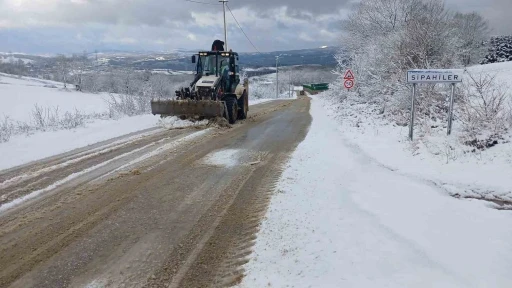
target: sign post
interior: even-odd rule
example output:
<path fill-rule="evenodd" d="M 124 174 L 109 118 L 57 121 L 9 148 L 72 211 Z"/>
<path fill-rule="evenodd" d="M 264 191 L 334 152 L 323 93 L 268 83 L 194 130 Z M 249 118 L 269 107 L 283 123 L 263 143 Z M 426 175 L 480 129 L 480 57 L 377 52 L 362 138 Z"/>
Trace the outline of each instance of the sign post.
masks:
<path fill-rule="evenodd" d="M 452 83 L 451 86 L 452 89 L 451 90 L 450 102 L 449 113 L 448 126 L 447 135 L 451 135 L 452 126 L 453 116 L 454 95 L 455 93 L 455 83 Z"/>
<path fill-rule="evenodd" d="M 409 139 L 412 140 L 413 138 L 414 117 L 415 113 L 415 103 L 417 84 L 415 83 L 413 83 L 413 88 L 411 100 L 411 114 L 410 118 L 409 135 Z"/>
<path fill-rule="evenodd" d="M 414 113 L 415 111 L 415 103 L 417 84 L 429 84 L 446 83 L 451 84 L 451 92 L 449 109 L 447 134 L 450 135 L 452 130 L 453 114 L 455 87 L 456 83 L 461 83 L 463 76 L 463 69 L 415 69 L 407 71 L 407 83 L 413 84 L 413 89 L 411 109 L 411 114 L 409 134 L 410 140 L 413 140 Z"/>
<path fill-rule="evenodd" d="M 348 89 L 349 92 L 351 88 L 353 88 L 355 80 L 355 78 L 353 72 L 349 69 L 348 69 L 345 74 L 344 77 L 344 87 Z"/>

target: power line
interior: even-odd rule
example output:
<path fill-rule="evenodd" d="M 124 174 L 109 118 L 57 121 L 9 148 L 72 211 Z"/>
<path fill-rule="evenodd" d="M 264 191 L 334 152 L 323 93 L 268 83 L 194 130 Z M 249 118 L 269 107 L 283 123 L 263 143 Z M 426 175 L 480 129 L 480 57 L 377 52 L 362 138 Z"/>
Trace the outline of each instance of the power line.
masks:
<path fill-rule="evenodd" d="M 198 1 L 190 0 L 184 0 L 187 2 L 197 3 L 199 4 L 214 5 L 220 5 L 222 4 L 211 3 Z"/>
<path fill-rule="evenodd" d="M 255 50 L 259 53 L 261 53 L 256 47 L 244 31 L 237 20 L 233 13 L 227 4 L 226 5 L 226 6 L 240 29 L 247 39 L 251 44 Z"/>

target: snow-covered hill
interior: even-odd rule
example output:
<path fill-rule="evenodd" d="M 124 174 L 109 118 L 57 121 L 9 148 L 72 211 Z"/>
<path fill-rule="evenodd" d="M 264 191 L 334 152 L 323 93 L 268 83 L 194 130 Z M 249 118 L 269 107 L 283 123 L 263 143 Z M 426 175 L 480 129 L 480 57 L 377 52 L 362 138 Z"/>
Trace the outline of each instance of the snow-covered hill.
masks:
<path fill-rule="evenodd" d="M 0 55 L 0 63 L 9 63 L 16 64 L 20 60 L 25 64 L 33 63 L 34 61 L 30 59 L 18 57 L 10 56 Z"/>

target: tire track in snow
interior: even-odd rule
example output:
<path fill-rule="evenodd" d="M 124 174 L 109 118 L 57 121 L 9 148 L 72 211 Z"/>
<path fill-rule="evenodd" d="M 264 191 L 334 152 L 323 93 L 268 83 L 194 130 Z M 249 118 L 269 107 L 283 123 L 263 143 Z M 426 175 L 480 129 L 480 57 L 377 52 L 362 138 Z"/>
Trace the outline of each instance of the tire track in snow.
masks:
<path fill-rule="evenodd" d="M 144 146 L 119 155 L 95 165 L 79 171 L 70 174 L 62 179 L 57 180 L 44 188 L 33 191 L 27 194 L 8 202 L 2 203 L 0 200 L 0 214 L 19 205 L 44 193 L 55 189 L 63 185 L 88 173 L 106 166 L 114 162 L 128 157 L 139 152 L 143 151 L 175 138 L 171 136 L 150 143 Z M 132 165 L 136 164 L 166 151 L 170 149 L 175 148 L 184 143 L 193 139 L 202 136 L 210 130 L 202 130 L 180 138 L 157 148 L 137 158 L 107 174 L 105 177 Z M 83 160 L 81 157 L 64 166 L 66 167 Z M 102 155 L 105 153 L 92 153 L 96 156 Z M 9 195 L 9 193 L 2 196 L 5 200 Z M 112 148 L 104 151 L 115 151 Z M 47 168 L 58 169 L 53 166 Z M 19 189 L 11 192 L 12 193 L 19 191 Z M 178 134 L 178 137 L 182 136 L 184 134 Z M 83 156 L 89 158 L 95 156 Z"/>

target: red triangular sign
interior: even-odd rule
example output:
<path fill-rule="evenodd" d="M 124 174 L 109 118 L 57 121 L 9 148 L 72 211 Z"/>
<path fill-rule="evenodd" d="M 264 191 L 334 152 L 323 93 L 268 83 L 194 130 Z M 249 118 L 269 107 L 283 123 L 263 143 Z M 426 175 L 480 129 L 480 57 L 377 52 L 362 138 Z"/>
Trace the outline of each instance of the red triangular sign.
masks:
<path fill-rule="evenodd" d="M 354 79 L 354 76 L 351 70 L 349 70 L 351 69 L 347 70 L 345 74 L 344 79 L 350 79 L 350 80 Z"/>

